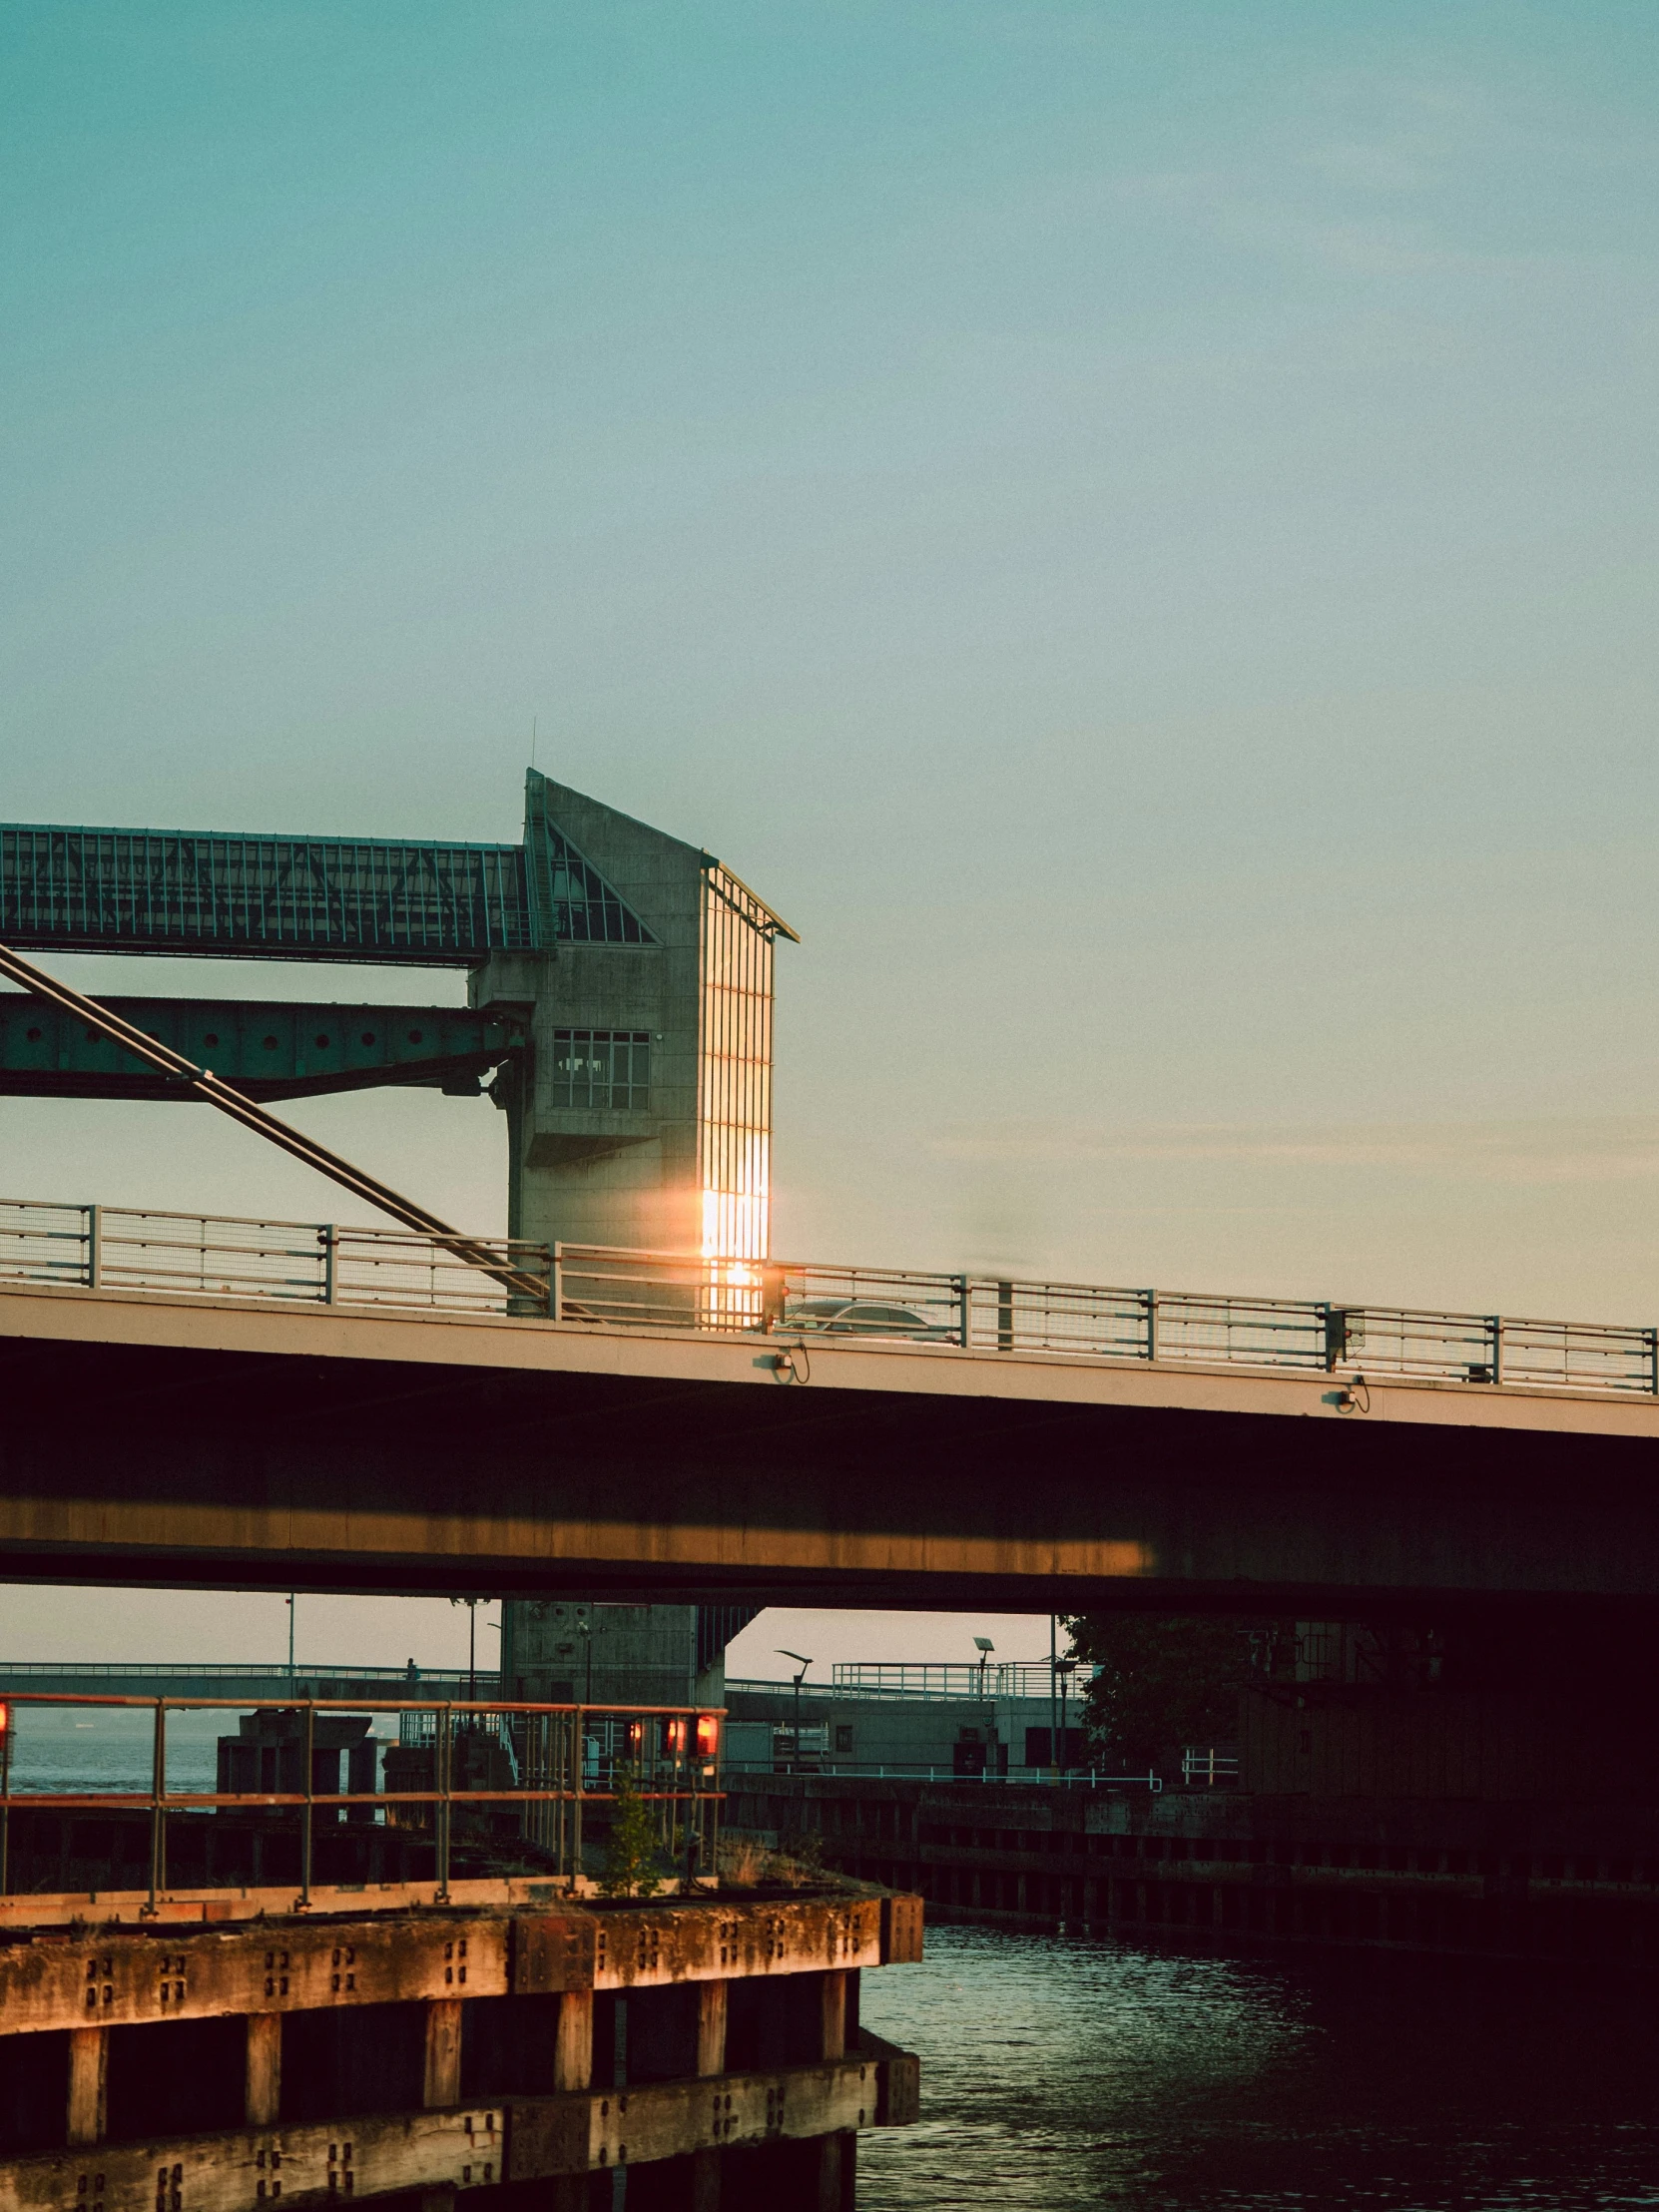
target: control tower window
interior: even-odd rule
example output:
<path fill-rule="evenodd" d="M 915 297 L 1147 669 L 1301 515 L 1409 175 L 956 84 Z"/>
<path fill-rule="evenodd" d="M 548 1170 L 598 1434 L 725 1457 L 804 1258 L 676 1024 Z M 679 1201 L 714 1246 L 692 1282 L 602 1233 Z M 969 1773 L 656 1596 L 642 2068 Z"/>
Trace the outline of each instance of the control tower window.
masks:
<path fill-rule="evenodd" d="M 650 1033 L 562 1029 L 554 1031 L 553 1106 L 563 1108 L 642 1111 L 649 1107 L 650 1063 Z"/>

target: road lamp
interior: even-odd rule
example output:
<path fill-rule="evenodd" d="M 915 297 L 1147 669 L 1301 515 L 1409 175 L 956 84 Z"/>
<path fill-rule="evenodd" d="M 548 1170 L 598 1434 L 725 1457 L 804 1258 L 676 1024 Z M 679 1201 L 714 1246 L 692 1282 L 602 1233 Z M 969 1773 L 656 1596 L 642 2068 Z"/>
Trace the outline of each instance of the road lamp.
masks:
<path fill-rule="evenodd" d="M 788 1657 L 797 1662 L 801 1671 L 794 1677 L 794 1719 L 793 1742 L 790 1772 L 795 1773 L 799 1771 L 801 1743 L 801 1691 L 807 1672 L 815 1661 L 798 1653 L 776 1646 L 778 1655 Z"/>
<path fill-rule="evenodd" d="M 995 1648 L 992 1639 L 975 1634 L 973 1641 L 978 1651 L 979 1691 L 981 1702 L 986 1702 L 986 1676 L 989 1657 Z M 992 1705 L 987 1713 L 986 1728 L 986 1768 L 995 1769 L 996 1763 L 993 1751 L 997 1738 L 995 1711 Z"/>

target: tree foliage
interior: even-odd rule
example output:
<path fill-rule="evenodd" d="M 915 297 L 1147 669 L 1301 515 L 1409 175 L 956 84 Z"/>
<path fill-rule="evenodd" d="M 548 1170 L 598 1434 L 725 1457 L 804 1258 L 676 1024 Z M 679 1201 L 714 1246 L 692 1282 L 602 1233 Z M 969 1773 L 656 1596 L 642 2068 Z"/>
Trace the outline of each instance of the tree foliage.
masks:
<path fill-rule="evenodd" d="M 1083 1697 L 1084 1723 L 1090 1735 L 1130 1772 L 1152 1767 L 1175 1746 L 1229 1743 L 1237 1736 L 1238 1690 L 1252 1670 L 1252 1638 L 1264 1624 L 1235 1618 L 1173 1617 L 1123 1613 L 1092 1613 L 1067 1618 L 1074 1656 L 1099 1668 Z"/>
<path fill-rule="evenodd" d="M 659 1842 L 649 1810 L 639 1794 L 636 1776 L 630 1767 L 618 1765 L 613 1778 L 613 1811 L 599 1891 L 606 1898 L 651 1897 L 661 1888 L 661 1866 Z"/>

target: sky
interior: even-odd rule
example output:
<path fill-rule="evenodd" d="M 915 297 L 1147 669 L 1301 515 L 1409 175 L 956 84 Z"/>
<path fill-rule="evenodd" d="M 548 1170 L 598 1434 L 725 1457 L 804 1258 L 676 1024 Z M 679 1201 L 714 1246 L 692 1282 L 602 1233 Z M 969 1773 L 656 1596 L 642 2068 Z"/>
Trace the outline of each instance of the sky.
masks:
<path fill-rule="evenodd" d="M 795 1255 L 1642 1323 L 1659 1318 L 1653 703 L 1659 660 L 1659 20 L 1648 3 L 1015 4 L 657 4 L 14 5 L 0 19 L 0 817 L 17 821 L 515 838 L 533 730 L 538 767 L 723 856 L 802 932 L 780 957 L 776 1251 Z M 317 1218 L 338 1208 L 302 1171 L 189 1109 L 0 1102 L 0 1190 Z M 293 1108 L 292 1118 L 453 1219 L 501 1225 L 505 1132 L 488 1103 L 375 1094 Z M 88 987 L 451 999 L 457 976 L 63 960 Z"/>

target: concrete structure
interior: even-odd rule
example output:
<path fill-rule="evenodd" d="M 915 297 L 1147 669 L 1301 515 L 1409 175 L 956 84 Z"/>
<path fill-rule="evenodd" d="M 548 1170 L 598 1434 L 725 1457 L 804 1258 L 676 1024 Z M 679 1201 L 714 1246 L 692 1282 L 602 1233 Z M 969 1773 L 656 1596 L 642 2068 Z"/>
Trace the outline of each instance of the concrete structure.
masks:
<path fill-rule="evenodd" d="M 1532 1387 L 1408 1382 L 1372 1386 L 1368 1412 L 1345 1412 L 1331 1377 L 825 1338 L 812 1348 L 809 1382 L 757 1335 L 591 1325 L 16 1284 L 0 1290 L 0 1362 L 9 1413 L 0 1441 L 0 1569 L 7 1577 L 537 1595 L 564 1588 L 632 1602 L 828 1602 L 1078 1610 L 1107 1601 L 1335 1617 L 1455 1599 L 1498 1606 L 1580 1599 L 1587 1610 L 1659 1594 L 1659 1402 Z"/>
<path fill-rule="evenodd" d="M 551 943 L 536 951 L 497 951 L 469 977 L 469 1003 L 494 1019 L 523 1024 L 527 1042 L 497 1077 L 493 1093 L 510 1118 L 509 1234 L 540 1243 L 573 1242 L 757 1260 L 768 1254 L 771 1174 L 773 949 L 777 937 L 794 933 L 730 871 L 703 851 L 531 772 L 527 786 L 525 846 L 543 910 L 567 916 Z"/>
<path fill-rule="evenodd" d="M 724 1768 L 729 1775 L 792 1770 L 850 1775 L 884 1774 L 967 1779 L 1020 1777 L 1050 1764 L 1055 1709 L 1048 1696 L 998 1696 L 992 1684 L 984 1696 L 912 1696 L 804 1684 L 798 1708 L 792 1685 L 737 1681 L 726 1685 L 727 1724 Z M 1081 1731 L 1072 1726 L 1067 1748 L 1081 1762 Z M 800 1743 L 795 1742 L 799 1709 Z"/>
<path fill-rule="evenodd" d="M 756 1608 L 598 1602 L 555 1597 L 509 1601 L 503 1608 L 502 1677 L 511 1698 L 606 1705 L 677 1704 L 724 1705 L 724 1647 Z"/>
<path fill-rule="evenodd" d="M 850 2212 L 857 2130 L 912 2121 L 917 2115 L 917 2061 L 859 2028 L 860 1971 L 920 1956 L 920 1901 L 841 1884 L 810 1896 L 725 1894 L 597 1909 L 551 1895 L 545 1882 L 462 1883 L 448 1899 L 412 1884 L 373 1895 L 318 1892 L 303 1916 L 283 1892 L 123 1895 L 5 1898 L 0 1912 L 0 2207 L 231 2212 L 283 2196 L 321 2202 L 417 2193 L 425 2206 L 451 2205 L 458 2193 L 528 2183 L 551 2212 L 623 2201 L 611 2178 L 639 2171 L 645 2201 L 716 2212 L 789 2203 L 813 2212 Z"/>

